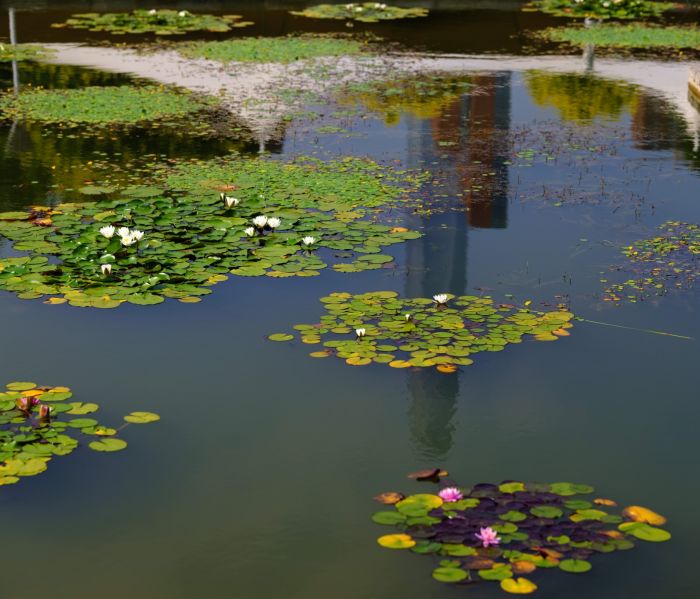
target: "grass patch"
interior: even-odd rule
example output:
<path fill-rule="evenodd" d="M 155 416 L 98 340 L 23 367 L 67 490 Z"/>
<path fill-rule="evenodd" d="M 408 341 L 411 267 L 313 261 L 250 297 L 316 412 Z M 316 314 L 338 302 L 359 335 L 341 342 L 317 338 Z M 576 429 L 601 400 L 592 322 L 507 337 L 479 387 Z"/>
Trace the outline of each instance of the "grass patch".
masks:
<path fill-rule="evenodd" d="M 39 45 L 29 44 L 23 44 L 12 46 L 10 45 L 0 44 L 0 62 L 20 61 L 31 60 L 40 60 L 51 55 L 53 52 Z"/>
<path fill-rule="evenodd" d="M 199 100 L 189 94 L 153 86 L 138 87 L 122 86 L 112 87 L 89 87 L 77 89 L 59 90 L 37 89 L 25 92 L 16 97 L 8 95 L 0 99 L 0 109 L 5 115 L 52 123 L 79 124 L 133 124 L 146 121 L 160 120 L 172 117 L 181 117 L 201 110 L 212 105 L 210 101 Z"/>
<path fill-rule="evenodd" d="M 605 47 L 622 48 L 637 48 L 641 49 L 652 48 L 691 48 L 696 49 L 700 48 L 700 28 L 694 26 L 690 27 L 670 26 L 665 27 L 635 23 L 626 25 L 603 24 L 588 28 L 572 27 L 548 29 L 543 35 L 551 41 L 562 42 L 578 45 L 592 44 Z"/>
<path fill-rule="evenodd" d="M 366 45 L 356 40 L 326 36 L 290 36 L 272 38 L 254 37 L 222 41 L 200 42 L 189 43 L 180 45 L 179 52 L 189 58 L 203 58 L 220 62 L 290 63 L 295 61 L 314 58 L 338 56 L 361 53 Z"/>

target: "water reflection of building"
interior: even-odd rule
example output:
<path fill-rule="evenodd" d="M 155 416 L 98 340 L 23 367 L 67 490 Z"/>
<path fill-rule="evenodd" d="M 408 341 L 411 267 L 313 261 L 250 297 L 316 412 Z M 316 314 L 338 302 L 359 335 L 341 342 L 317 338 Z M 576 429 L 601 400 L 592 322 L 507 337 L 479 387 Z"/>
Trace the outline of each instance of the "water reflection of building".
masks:
<path fill-rule="evenodd" d="M 441 292 L 464 294 L 468 291 L 468 230 L 470 226 L 482 228 L 505 228 L 507 223 L 508 164 L 508 136 L 510 124 L 510 73 L 471 76 L 476 88 L 475 93 L 465 94 L 446 105 L 438 117 L 427 119 L 407 116 L 409 141 L 408 162 L 410 168 L 431 168 L 439 180 L 441 193 L 445 193 L 449 199 L 461 198 L 469 212 L 450 211 L 434 216 L 415 216 L 413 226 L 421 228 L 425 236 L 407 245 L 407 262 L 406 295 L 428 297 Z M 459 392 L 459 376 L 441 374 L 432 368 L 410 373 L 408 382 L 411 404 L 408 412 L 410 432 L 417 454 L 428 460 L 444 459 L 452 447 L 455 428 L 453 421 L 457 411 L 456 403 Z"/>

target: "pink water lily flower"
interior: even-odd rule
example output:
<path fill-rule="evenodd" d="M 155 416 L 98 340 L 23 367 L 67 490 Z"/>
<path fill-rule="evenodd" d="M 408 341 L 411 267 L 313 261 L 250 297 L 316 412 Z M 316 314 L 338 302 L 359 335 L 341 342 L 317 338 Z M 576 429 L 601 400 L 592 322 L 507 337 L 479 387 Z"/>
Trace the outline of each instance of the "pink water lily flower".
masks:
<path fill-rule="evenodd" d="M 461 500 L 463 496 L 462 492 L 458 488 L 454 487 L 447 487 L 440 490 L 438 494 L 441 499 L 445 502 L 455 502 Z"/>
<path fill-rule="evenodd" d="M 490 527 L 480 528 L 480 533 L 475 533 L 475 536 L 481 541 L 484 548 L 488 547 L 490 545 L 498 545 L 501 539 L 497 535 L 496 531 L 495 531 Z"/>

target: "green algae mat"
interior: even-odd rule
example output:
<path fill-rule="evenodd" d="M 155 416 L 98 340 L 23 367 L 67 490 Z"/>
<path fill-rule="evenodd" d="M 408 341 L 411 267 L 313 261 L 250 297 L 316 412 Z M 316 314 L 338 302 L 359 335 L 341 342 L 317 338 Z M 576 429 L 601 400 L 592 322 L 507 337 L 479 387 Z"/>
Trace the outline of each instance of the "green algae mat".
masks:
<path fill-rule="evenodd" d="M 125 302 L 140 305 L 159 304 L 167 297 L 193 303 L 229 276 L 309 277 L 330 266 L 337 272 L 355 272 L 392 267 L 394 258 L 383 251 L 385 247 L 420 237 L 420 232 L 376 222 L 383 210 L 400 205 L 421 184 L 421 177 L 356 158 L 327 162 L 305 158 L 292 163 L 235 157 L 217 160 L 187 162 L 163 171 L 156 185 L 135 186 L 93 203 L 64 204 L 54 208 L 36 206 L 26 211 L 0 213 L 0 234 L 13 242 L 13 250 L 21 255 L 0 259 L 0 289 L 12 291 L 25 300 L 51 296 L 46 303 L 67 303 L 81 307 L 114 308 Z"/>
<path fill-rule="evenodd" d="M 33 89 L 23 92 L 16 96 L 8 93 L 0 98 L 0 111 L 5 117 L 18 118 L 49 123 L 70 124 L 93 124 L 97 125 L 149 123 L 180 119 L 216 105 L 214 100 L 201 98 L 191 93 L 158 86 L 115 86 L 99 87 L 93 86 L 76 89 Z"/>
<path fill-rule="evenodd" d="M 569 336 L 573 314 L 561 310 L 540 313 L 506 304 L 496 305 L 491 298 L 485 297 L 437 294 L 432 298 L 401 298 L 394 291 L 380 291 L 354 295 L 339 291 L 321 299 L 326 312 L 317 323 L 294 325 L 303 343 L 323 346 L 309 355 L 315 358 L 338 357 L 353 366 L 365 366 L 373 363 L 384 364 L 394 368 L 416 368 L 435 367 L 442 373 L 456 373 L 458 366 L 470 366 L 476 353 L 501 351 L 511 344 L 521 343 L 526 335 L 540 341 L 555 341 L 560 337 Z M 290 333 L 275 333 L 269 336 L 270 341 L 291 341 L 296 337 Z"/>
<path fill-rule="evenodd" d="M 68 387 L 39 386 L 31 382 L 12 382 L 7 385 L 5 391 L 0 392 L 0 486 L 19 482 L 21 477 L 33 476 L 46 471 L 49 463 L 55 457 L 68 455 L 78 448 L 81 443 L 86 443 L 90 449 L 100 452 L 113 452 L 125 449 L 128 443 L 116 435 L 128 424 L 146 424 L 160 420 L 159 415 L 149 412 L 134 412 L 124 417 L 125 422 L 118 429 L 102 425 L 92 416 L 99 408 L 98 404 L 90 402 L 68 401 L 74 396 Z"/>

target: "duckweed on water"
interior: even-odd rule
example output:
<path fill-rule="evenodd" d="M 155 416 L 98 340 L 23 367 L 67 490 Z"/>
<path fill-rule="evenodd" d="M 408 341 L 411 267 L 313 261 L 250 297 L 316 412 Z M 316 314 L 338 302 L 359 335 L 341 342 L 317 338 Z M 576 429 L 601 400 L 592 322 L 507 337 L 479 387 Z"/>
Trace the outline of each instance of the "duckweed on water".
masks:
<path fill-rule="evenodd" d="M 7 385 L 6 391 L 0 393 L 0 485 L 15 484 L 22 477 L 35 475 L 45 471 L 52 457 L 68 455 L 78 447 L 83 438 L 91 449 L 101 452 L 113 452 L 127 448 L 127 442 L 115 436 L 126 424 L 117 429 L 100 425 L 91 415 L 100 408 L 96 403 L 68 402 L 72 397 L 71 389 L 64 387 L 42 387 L 30 382 L 15 382 Z M 148 412 L 134 412 L 124 418 L 127 423 L 143 424 L 160 420 L 159 415 Z"/>
<path fill-rule="evenodd" d="M 257 37 L 218 41 L 197 42 L 178 44 L 177 49 L 183 55 L 190 58 L 203 58 L 223 62 L 289 63 L 294 61 L 315 58 L 358 54 L 367 48 L 357 40 L 337 37 L 316 35 L 301 35 L 299 36 L 273 37 Z"/>
<path fill-rule="evenodd" d="M 607 278 L 601 281 L 608 284 L 602 299 L 613 302 L 630 301 L 634 302 L 650 296 L 667 294 L 670 290 L 691 288 L 700 276 L 700 229 L 699 225 L 670 220 L 659 227 L 660 235 L 633 243 L 621 250 L 628 259 L 628 263 L 613 269 L 634 276 L 620 283 L 610 283 Z"/>
<path fill-rule="evenodd" d="M 677 5 L 671 3 L 646 0 L 537 0 L 525 7 L 525 10 L 537 10 L 557 16 L 602 19 L 620 19 L 624 20 L 658 16 Z"/>
<path fill-rule="evenodd" d="M 199 98 L 190 93 L 178 91 L 157 86 L 115 86 L 113 87 L 88 87 L 77 89 L 35 89 L 23 92 L 17 96 L 7 94 L 0 98 L 0 111 L 7 117 L 62 124 L 132 124 L 144 122 L 172 120 L 210 108 L 215 104 L 214 100 Z"/>
<path fill-rule="evenodd" d="M 428 15 L 429 10 L 425 8 L 402 8 L 378 2 L 365 2 L 361 3 L 323 4 L 310 7 L 300 11 L 289 11 L 293 15 L 321 19 L 332 19 L 372 23 L 384 20 L 392 20 L 408 18 L 424 17 Z"/>
<path fill-rule="evenodd" d="M 55 295 L 47 303 L 69 303 L 74 306 L 112 308 L 126 301 L 140 305 L 159 304 L 168 296 L 189 303 L 210 292 L 210 286 L 227 279 L 228 274 L 272 277 L 315 276 L 330 263 L 338 272 L 355 272 L 386 267 L 394 258 L 381 252 L 382 247 L 421 236 L 402 227 L 391 227 L 373 222 L 374 210 L 396 203 L 421 180 L 386 168 L 367 160 L 347 159 L 325 163 L 311 158 L 294 163 L 233 157 L 209 162 L 192 161 L 162 173 L 159 187 L 140 186 L 126 189 L 120 199 L 105 199 L 91 204 L 64 204 L 54 209 L 38 206 L 28 211 L 0 213 L 0 234 L 14 242 L 14 250 L 28 255 L 0 259 L 0 288 L 17 293 L 23 300 Z"/>
<path fill-rule="evenodd" d="M 21 44 L 13 46 L 11 45 L 0 44 L 0 62 L 21 61 L 28 61 L 26 60 L 37 61 L 49 57 L 53 52 L 41 46 L 32 44 Z"/>
<path fill-rule="evenodd" d="M 393 508 L 375 513 L 371 518 L 377 524 L 395 527 L 399 532 L 379 536 L 379 546 L 391 549 L 409 549 L 414 553 L 439 557 L 440 561 L 433 571 L 433 578 L 439 582 L 469 584 L 486 581 L 498 582 L 505 592 L 528 595 L 538 589 L 537 585 L 522 575 L 537 576 L 543 569 L 556 569 L 573 574 L 584 573 L 592 569 L 591 558 L 599 554 L 632 549 L 636 540 L 662 542 L 670 539 L 672 535 L 659 527 L 667 522 L 664 517 L 642 506 L 630 506 L 615 514 L 612 509 L 618 506 L 614 500 L 591 497 L 594 487 L 566 482 L 539 484 L 509 481 L 499 484 L 481 483 L 469 489 L 443 483 L 437 493 L 422 493 L 406 496 L 396 492 L 382 493 L 374 499 Z M 438 474 L 422 480 L 440 481 Z"/>
<path fill-rule="evenodd" d="M 53 28 L 64 28 L 87 29 L 91 31 L 105 31 L 114 34 L 134 34 L 153 33 L 157 35 L 171 35 L 182 34 L 192 31 L 226 32 L 233 28 L 247 27 L 253 22 L 241 21 L 241 15 L 223 15 L 199 14 L 191 13 L 186 10 L 152 9 L 150 10 L 135 10 L 130 13 L 89 13 L 75 14 L 63 23 L 52 24 Z"/>
<path fill-rule="evenodd" d="M 432 299 L 424 298 L 402 299 L 394 291 L 380 291 L 356 295 L 348 293 L 334 293 L 321 299 L 328 314 L 321 317 L 319 323 L 295 325 L 303 343 L 323 345 L 324 350 L 311 352 L 312 357 L 320 358 L 335 356 L 354 366 L 363 366 L 373 363 L 386 364 L 395 368 L 422 367 L 436 367 L 439 371 L 447 373 L 455 372 L 460 365 L 471 365 L 473 361 L 470 356 L 485 351 L 502 351 L 507 345 L 521 342 L 526 334 L 540 341 L 555 341 L 561 336 L 568 336 L 573 314 L 562 311 L 536 313 L 505 304 L 497 305 L 489 297 L 439 295 Z M 293 337 L 288 334 L 273 334 L 269 339 L 275 341 L 290 341 Z"/>
<path fill-rule="evenodd" d="M 641 49 L 650 48 L 670 48 L 681 49 L 692 48 L 696 49 L 700 48 L 700 28 L 693 26 L 665 26 L 634 23 L 628 25 L 606 24 L 599 24 L 593 27 L 568 27 L 547 29 L 540 35 L 552 41 L 581 45 L 593 44 L 600 47 Z"/>

